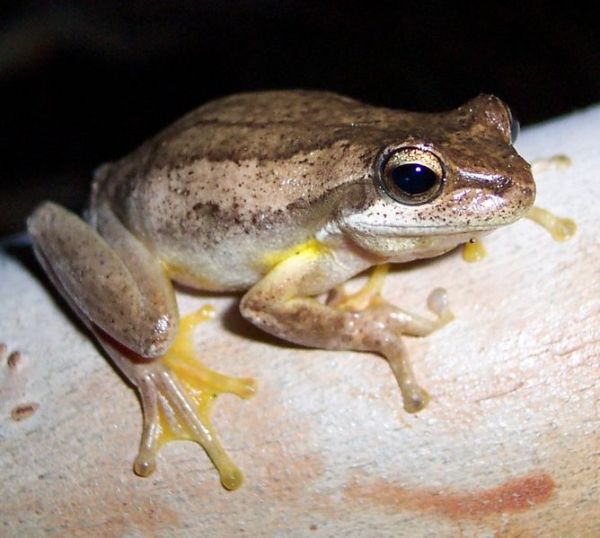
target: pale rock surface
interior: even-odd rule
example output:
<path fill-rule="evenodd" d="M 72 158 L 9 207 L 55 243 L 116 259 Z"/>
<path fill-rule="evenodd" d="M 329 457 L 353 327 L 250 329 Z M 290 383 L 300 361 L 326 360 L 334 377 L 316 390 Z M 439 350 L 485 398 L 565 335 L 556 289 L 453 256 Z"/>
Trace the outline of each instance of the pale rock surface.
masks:
<path fill-rule="evenodd" d="M 432 287 L 447 288 L 457 320 L 428 338 L 408 340 L 417 376 L 433 397 L 428 409 L 416 415 L 407 415 L 388 365 L 375 355 L 302 349 L 274 341 L 248 325 L 237 313 L 234 297 L 178 295 L 183 314 L 210 302 L 220 316 L 200 326 L 195 334 L 200 357 L 207 364 L 226 374 L 255 377 L 259 384 L 258 396 L 247 401 L 224 395 L 216 402 L 214 419 L 224 445 L 245 474 L 245 484 L 234 493 L 223 490 L 211 462 L 195 443 L 171 443 L 161 453 L 156 474 L 144 480 L 131 472 L 142 424 L 138 398 L 50 292 L 47 284 L 9 252 L 0 256 L 0 341 L 6 344 L 0 367 L 0 536 L 238 536 L 519 537 L 600 536 L 599 454 L 600 450 L 599 386 L 600 330 L 600 106 L 525 130 L 517 147 L 530 161 L 564 152 L 574 161 L 569 169 L 548 172 L 538 178 L 538 205 L 577 221 L 578 233 L 569 243 L 555 243 L 542 228 L 526 220 L 492 234 L 485 242 L 489 255 L 482 263 L 465 264 L 458 250 L 441 258 L 400 268 L 388 277 L 383 294 L 390 300 L 414 311 L 425 312 L 425 300 Z"/>

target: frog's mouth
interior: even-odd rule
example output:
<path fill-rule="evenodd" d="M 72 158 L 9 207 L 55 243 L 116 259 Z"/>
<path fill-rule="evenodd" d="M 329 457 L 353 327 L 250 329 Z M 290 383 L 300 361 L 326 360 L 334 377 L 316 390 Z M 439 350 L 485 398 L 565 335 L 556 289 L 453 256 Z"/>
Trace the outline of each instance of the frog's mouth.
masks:
<path fill-rule="evenodd" d="M 452 236 L 473 234 L 488 233 L 500 227 L 500 225 L 456 226 L 434 226 L 412 227 L 394 227 L 382 225 L 372 225 L 362 228 L 352 227 L 352 232 L 367 235 L 375 235 L 388 238 L 403 238 L 429 236 Z"/>
<path fill-rule="evenodd" d="M 359 211 L 350 211 L 343 208 L 338 214 L 336 219 L 338 226 L 347 234 L 385 238 L 383 239 L 453 236 L 465 234 L 479 235 L 513 223 L 526 215 L 531 204 L 513 204 L 497 197 L 487 197 L 483 199 L 470 193 L 468 199 L 453 199 L 448 202 L 429 207 L 413 206 L 402 206 L 398 204 L 389 204 L 384 200 L 378 200 Z"/>
<path fill-rule="evenodd" d="M 363 233 L 355 231 L 349 233 L 350 237 L 354 243 L 371 254 L 382 257 L 391 262 L 402 263 L 412 260 L 437 256 L 445 253 L 460 245 L 478 240 L 495 229 L 495 227 L 482 227 L 476 230 L 460 231 L 450 232 L 445 228 L 440 227 L 437 231 L 430 228 L 425 234 L 422 229 L 417 233 L 408 234 L 397 229 L 395 234 L 377 233 Z"/>
<path fill-rule="evenodd" d="M 404 226 L 401 225 L 393 226 L 385 224 L 361 223 L 360 221 L 353 221 L 340 223 L 340 228 L 346 233 L 350 235 L 359 235 L 389 239 L 397 239 L 450 236 L 449 237 L 474 235 L 478 236 L 483 233 L 488 233 L 500 227 L 511 223 L 512 222 L 474 225 L 469 223 L 450 225 L 452 224 L 440 225 Z"/>

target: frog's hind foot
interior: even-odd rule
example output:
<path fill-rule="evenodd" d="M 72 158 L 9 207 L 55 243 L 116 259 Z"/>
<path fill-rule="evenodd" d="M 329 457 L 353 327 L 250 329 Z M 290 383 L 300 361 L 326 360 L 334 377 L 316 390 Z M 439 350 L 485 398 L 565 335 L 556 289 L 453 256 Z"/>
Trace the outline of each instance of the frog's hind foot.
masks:
<path fill-rule="evenodd" d="M 234 378 L 217 373 L 203 366 L 194 355 L 191 337 L 193 327 L 208 316 L 208 308 L 181 319 L 179 335 L 167 352 L 156 364 L 137 365 L 144 370 L 136 379 L 144 415 L 144 423 L 139 452 L 134 464 L 134 471 L 141 476 L 149 476 L 156 468 L 156 454 L 166 442 L 177 440 L 193 440 L 203 447 L 219 472 L 222 485 L 229 490 L 237 489 L 242 484 L 242 473 L 231 460 L 221 445 L 210 420 L 212 404 L 220 393 L 229 392 L 244 398 L 250 398 L 256 390 L 253 379 Z"/>

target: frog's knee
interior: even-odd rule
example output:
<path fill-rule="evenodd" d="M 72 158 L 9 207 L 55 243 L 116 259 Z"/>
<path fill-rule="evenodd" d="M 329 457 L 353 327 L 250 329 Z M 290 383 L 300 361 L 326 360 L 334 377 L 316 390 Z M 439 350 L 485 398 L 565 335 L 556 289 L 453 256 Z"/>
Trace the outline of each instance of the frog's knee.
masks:
<path fill-rule="evenodd" d="M 268 309 L 269 305 L 272 300 L 270 301 L 268 294 L 251 290 L 242 297 L 240 302 L 239 309 L 242 316 L 249 321 L 257 325 L 263 325 L 264 321 L 265 313 Z"/>

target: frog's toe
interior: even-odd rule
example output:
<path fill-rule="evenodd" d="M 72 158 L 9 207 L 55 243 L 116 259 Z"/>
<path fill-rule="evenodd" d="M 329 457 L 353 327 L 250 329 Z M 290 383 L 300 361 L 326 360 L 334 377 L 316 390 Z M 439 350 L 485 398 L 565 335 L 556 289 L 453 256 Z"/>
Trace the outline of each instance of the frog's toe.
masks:
<path fill-rule="evenodd" d="M 416 386 L 409 389 L 405 389 L 402 393 L 404 408 L 408 413 L 415 413 L 420 411 L 426 407 L 430 401 L 430 397 L 426 390 L 419 386 Z"/>
<path fill-rule="evenodd" d="M 535 222 L 547 230 L 552 236 L 554 240 L 561 242 L 567 241 L 575 235 L 577 228 L 576 223 L 571 219 L 558 217 L 549 211 L 534 205 L 525 216 L 527 218 Z"/>
<path fill-rule="evenodd" d="M 359 312 L 377 304 L 381 299 L 381 292 L 385 278 L 389 270 L 389 264 L 382 264 L 375 266 L 366 284 L 357 292 L 350 294 L 346 293 L 342 285 L 335 288 L 327 303 L 330 306 L 343 311 Z"/>
<path fill-rule="evenodd" d="M 142 477 L 148 477 L 155 471 L 156 467 L 156 462 L 155 451 L 149 450 L 140 451 L 134 463 L 134 472 L 138 475 Z"/>
<path fill-rule="evenodd" d="M 193 440 L 203 447 L 219 472 L 223 487 L 234 490 L 242 484 L 242 474 L 229 457 L 221 445 L 210 419 L 212 405 L 219 394 L 225 392 L 233 393 L 243 398 L 250 398 L 255 393 L 255 385 L 252 379 L 235 378 L 219 374 L 203 366 L 192 354 L 191 330 L 204 314 L 200 312 L 182 319 L 178 336 L 167 353 L 158 363 L 146 366 L 137 381 L 144 415 L 144 423 L 139 452 L 134 464 L 134 471 L 141 476 L 148 476 L 155 470 L 157 453 L 166 442 L 177 440 Z"/>
<path fill-rule="evenodd" d="M 447 291 L 443 288 L 435 288 L 429 295 L 427 299 L 427 305 L 430 311 L 434 313 L 438 318 L 438 323 L 440 327 L 448 323 L 454 319 L 454 315 L 450 309 Z"/>

